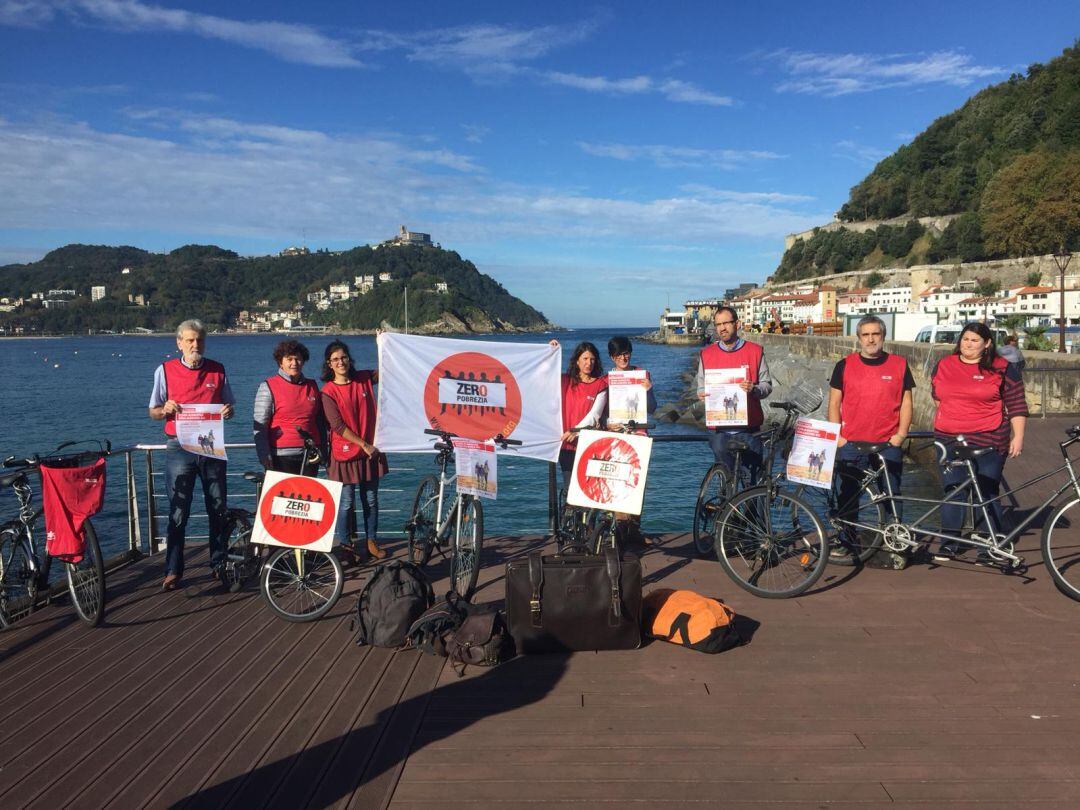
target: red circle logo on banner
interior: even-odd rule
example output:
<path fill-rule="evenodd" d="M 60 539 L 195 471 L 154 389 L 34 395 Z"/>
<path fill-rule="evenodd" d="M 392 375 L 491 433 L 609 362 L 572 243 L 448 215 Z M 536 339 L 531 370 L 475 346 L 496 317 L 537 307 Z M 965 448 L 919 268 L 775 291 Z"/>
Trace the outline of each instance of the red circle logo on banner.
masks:
<path fill-rule="evenodd" d="M 427 379 L 424 390 L 424 406 L 427 419 L 433 429 L 443 430 L 465 438 L 488 440 L 499 434 L 508 438 L 520 422 L 522 407 L 520 390 L 514 377 L 503 363 L 489 355 L 477 352 L 463 352 L 446 357 L 434 366 Z"/>
<path fill-rule="evenodd" d="M 582 492 L 593 501 L 605 504 L 622 499 L 630 495 L 639 484 L 641 473 L 641 462 L 638 454 L 630 443 L 618 437 L 604 437 L 593 442 L 580 453 L 575 472 L 577 482 Z M 589 475 L 590 462 L 599 474 Z"/>
<path fill-rule="evenodd" d="M 259 507 L 259 513 L 263 526 L 275 540 L 286 545 L 300 547 L 312 544 L 321 538 L 334 526 L 336 515 L 333 499 L 328 489 L 316 479 L 297 476 L 280 480 L 268 491 L 264 491 Z"/>

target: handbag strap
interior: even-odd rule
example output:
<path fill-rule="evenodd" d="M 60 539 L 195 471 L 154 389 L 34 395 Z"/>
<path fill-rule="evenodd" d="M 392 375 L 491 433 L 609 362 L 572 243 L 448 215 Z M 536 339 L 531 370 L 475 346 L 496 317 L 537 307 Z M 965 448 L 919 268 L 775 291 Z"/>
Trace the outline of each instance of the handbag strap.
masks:
<path fill-rule="evenodd" d="M 541 595 L 543 583 L 543 561 L 540 553 L 531 553 L 528 559 L 529 575 L 532 591 L 530 602 L 531 623 L 533 627 L 538 628 L 542 626 L 541 617 Z"/>
<path fill-rule="evenodd" d="M 622 612 L 621 603 L 621 590 L 620 585 L 621 563 L 617 550 L 609 547 L 604 551 L 605 565 L 611 588 L 611 612 L 609 616 L 609 626 L 619 626 Z"/>

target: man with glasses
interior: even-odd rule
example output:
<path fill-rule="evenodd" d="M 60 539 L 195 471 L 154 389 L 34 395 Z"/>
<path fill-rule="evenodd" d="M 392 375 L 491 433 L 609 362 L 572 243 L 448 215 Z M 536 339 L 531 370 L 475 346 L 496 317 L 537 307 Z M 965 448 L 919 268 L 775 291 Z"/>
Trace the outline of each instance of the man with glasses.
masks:
<path fill-rule="evenodd" d="M 747 426 L 713 427 L 708 437 L 716 462 L 724 463 L 734 473 L 734 455 L 728 448 L 730 441 L 737 439 L 745 443 L 748 449 L 742 453 L 742 462 L 752 480 L 756 480 L 762 464 L 763 445 L 758 434 L 764 421 L 761 401 L 772 393 L 772 379 L 762 346 L 744 340 L 739 334 L 739 319 L 735 310 L 727 305 L 719 307 L 714 316 L 716 341 L 701 351 L 696 376 L 697 398 L 704 400 L 707 395 L 704 372 L 714 369 L 746 368 L 746 380 L 739 385 L 747 394 Z"/>
<path fill-rule="evenodd" d="M 828 409 L 828 420 L 841 424 L 836 463 L 838 468 L 845 466 L 854 470 L 866 470 L 870 462 L 870 456 L 856 451 L 848 442 L 889 443 L 879 454 L 885 463 L 887 475 L 894 494 L 898 494 L 902 471 L 902 446 L 912 423 L 914 381 L 905 357 L 885 352 L 886 324 L 877 315 L 867 315 L 858 322 L 856 329 L 859 350 L 837 361 L 831 376 Z M 841 503 L 850 503 L 855 494 L 856 479 L 844 476 L 838 494 Z"/>

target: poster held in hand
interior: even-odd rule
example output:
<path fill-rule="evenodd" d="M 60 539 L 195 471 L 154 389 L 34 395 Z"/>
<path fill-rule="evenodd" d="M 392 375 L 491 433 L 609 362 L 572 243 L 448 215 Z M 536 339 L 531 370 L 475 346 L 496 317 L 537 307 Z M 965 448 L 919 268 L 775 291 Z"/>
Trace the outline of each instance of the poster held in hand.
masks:
<path fill-rule="evenodd" d="M 497 457 L 494 443 L 455 438 L 451 440 L 454 445 L 457 489 L 461 493 L 489 499 L 497 499 Z"/>
<path fill-rule="evenodd" d="M 749 380 L 749 369 L 745 366 L 737 368 L 717 369 L 709 369 L 705 371 L 704 380 L 707 394 L 705 402 L 706 414 L 706 426 L 711 427 L 734 426 L 746 426 L 748 422 L 747 392 L 742 389 L 741 384 Z"/>
<path fill-rule="evenodd" d="M 644 369 L 623 371 L 612 371 L 608 373 L 608 420 L 612 423 L 625 424 L 632 421 L 643 425 L 647 420 L 647 389 L 643 386 L 648 374 Z"/>
<path fill-rule="evenodd" d="M 567 504 L 574 506 L 607 510 L 636 515 L 641 513 L 652 443 L 652 438 L 634 434 L 614 434 L 603 431 L 584 430 L 579 433 L 573 471 L 567 496 Z"/>
<path fill-rule="evenodd" d="M 225 446 L 224 419 L 222 413 L 224 404 L 181 404 L 181 409 L 175 416 L 175 421 L 177 440 L 184 450 L 199 455 L 227 461 Z"/>
<path fill-rule="evenodd" d="M 273 471 L 268 471 L 265 476 L 251 537 L 253 543 L 325 552 L 331 552 L 342 487 L 341 482 Z"/>
<path fill-rule="evenodd" d="M 827 489 L 831 488 L 834 465 L 841 424 L 802 417 L 796 421 L 793 444 L 787 461 L 786 476 L 789 481 Z"/>

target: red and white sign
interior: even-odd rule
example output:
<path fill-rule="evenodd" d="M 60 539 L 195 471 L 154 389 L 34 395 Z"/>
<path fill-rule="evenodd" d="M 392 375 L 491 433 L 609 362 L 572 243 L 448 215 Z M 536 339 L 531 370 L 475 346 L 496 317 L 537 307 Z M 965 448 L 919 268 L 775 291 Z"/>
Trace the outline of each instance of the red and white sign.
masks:
<path fill-rule="evenodd" d="M 459 492 L 489 499 L 497 499 L 497 459 L 496 446 L 492 443 L 488 443 L 467 439 L 452 439 L 455 452 L 456 485 Z"/>
<path fill-rule="evenodd" d="M 796 421 L 794 439 L 787 461 L 786 476 L 789 481 L 827 489 L 831 488 L 833 472 L 841 424 L 801 417 Z"/>
<path fill-rule="evenodd" d="M 558 457 L 562 427 L 561 415 L 560 350 L 549 345 L 478 341 L 383 333 L 378 338 L 380 376 L 378 414 L 374 442 L 383 452 L 430 452 L 438 437 L 423 433 L 429 429 L 445 431 L 460 438 L 486 442 L 499 435 L 522 442 L 506 452 L 552 461 Z"/>
<path fill-rule="evenodd" d="M 574 506 L 607 510 L 636 515 L 641 513 L 646 484 L 652 439 L 646 436 L 587 430 L 579 433 L 574 466 L 567 497 L 567 503 Z"/>
<path fill-rule="evenodd" d="M 342 483 L 334 481 L 271 471 L 266 473 L 252 534 L 252 543 L 281 546 L 328 552 L 332 549 L 334 529 L 338 513 Z"/>

